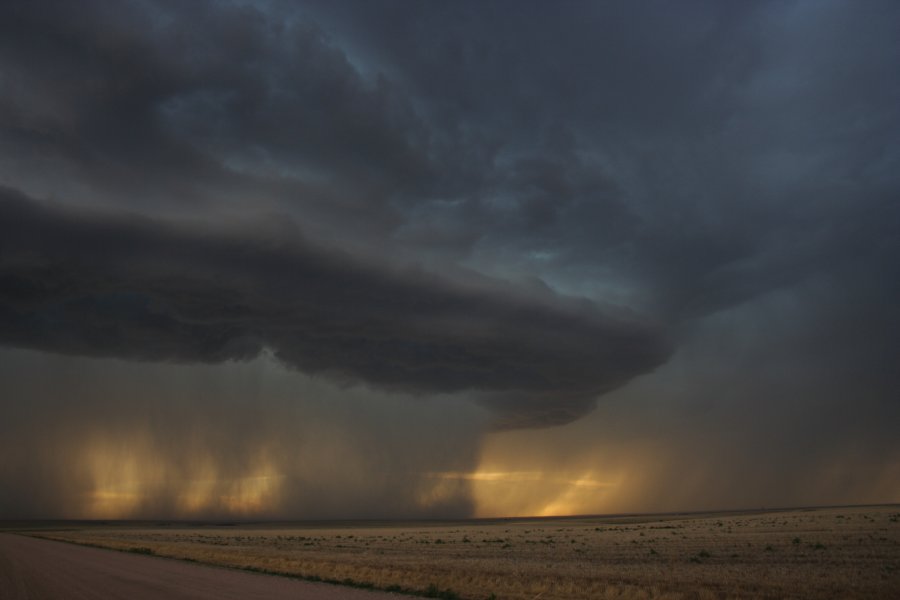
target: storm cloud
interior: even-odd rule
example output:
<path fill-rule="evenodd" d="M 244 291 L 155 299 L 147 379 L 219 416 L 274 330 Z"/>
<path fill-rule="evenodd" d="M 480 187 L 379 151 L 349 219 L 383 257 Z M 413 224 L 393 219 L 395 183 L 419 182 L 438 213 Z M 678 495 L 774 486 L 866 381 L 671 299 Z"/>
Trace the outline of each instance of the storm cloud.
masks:
<path fill-rule="evenodd" d="M 338 476 L 317 502 L 304 504 L 304 490 L 332 477 L 283 423 L 311 436 L 306 416 L 322 397 L 322 421 L 345 433 L 342 462 L 375 474 L 422 448 L 404 477 L 366 480 L 376 490 L 398 489 L 395 505 L 387 490 L 371 512 L 348 500 L 346 514 L 431 510 L 413 500 L 436 494 L 447 513 L 538 512 L 561 505 L 549 486 L 494 509 L 469 475 L 479 469 L 553 471 L 580 464 L 570 479 L 621 472 L 623 482 L 570 504 L 580 510 L 680 509 L 717 504 L 900 500 L 900 490 L 889 483 L 900 462 L 894 427 L 899 415 L 900 323 L 900 5 L 892 1 L 689 2 L 452 2 L 68 2 L 49 0 L 0 4 L 0 341 L 10 365 L 0 380 L 7 443 L 0 440 L 0 477 L 51 501 L 57 494 L 27 473 L 66 471 L 55 457 L 65 447 L 116 447 L 119 426 L 147 442 L 132 453 L 173 464 L 139 514 L 184 513 L 175 498 L 183 481 L 205 477 L 206 467 L 181 473 L 174 457 L 190 450 L 208 459 L 224 482 L 267 470 L 296 477 L 268 514 L 321 514 L 346 488 Z M 216 381 L 255 378 L 260 369 L 275 369 L 283 385 L 247 393 L 248 413 Z M 461 411 L 451 430 L 462 441 L 455 450 L 439 427 L 450 405 Z M 59 406 L 69 406 L 65 389 L 81 389 L 67 418 L 78 426 L 65 434 Z M 71 482 L 75 496 L 103 488 L 94 476 Z M 226 485 L 203 504 L 228 514 Z M 382 456 L 376 430 L 398 438 Z M 28 507 L 28 495 L 11 493 L 4 506 Z M 127 372 L 135 383 L 134 403 L 109 404 L 128 395 Z M 270 439 L 279 455 L 252 463 Z M 52 452 L 33 441 L 52 430 Z M 182 373 L 179 386 L 162 385 L 167 373 Z M 457 486 L 441 497 L 435 482 Z"/>
<path fill-rule="evenodd" d="M 311 247 L 296 235 L 265 239 L 210 232 L 204 234 L 143 218 L 55 210 L 7 192 L 0 199 L 0 283 L 0 342 L 27 348 L 70 354 L 158 361 L 213 362 L 254 359 L 264 347 L 288 365 L 310 374 L 322 374 L 340 380 L 361 381 L 404 393 L 444 393 L 472 390 L 488 393 L 482 401 L 501 410 L 501 418 L 517 425 L 553 425 L 579 417 L 590 408 L 595 397 L 662 363 L 669 351 L 658 333 L 622 317 L 604 315 L 589 303 L 557 298 L 548 290 L 541 296 L 525 296 L 486 281 L 458 286 L 415 269 L 391 270 L 364 264 L 361 260 Z M 504 392 L 500 401 L 491 392 Z"/>

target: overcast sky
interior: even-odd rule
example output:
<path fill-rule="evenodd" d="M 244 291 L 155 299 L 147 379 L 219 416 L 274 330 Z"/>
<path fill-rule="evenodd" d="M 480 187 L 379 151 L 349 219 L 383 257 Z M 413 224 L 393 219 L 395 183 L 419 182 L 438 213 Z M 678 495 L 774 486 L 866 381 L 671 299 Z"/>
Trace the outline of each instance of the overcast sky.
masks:
<path fill-rule="evenodd" d="M 900 501 L 900 8 L 893 0 L 752 2 L 331 2 L 11 1 L 0 4 L 0 517 L 410 517 L 619 512 Z"/>

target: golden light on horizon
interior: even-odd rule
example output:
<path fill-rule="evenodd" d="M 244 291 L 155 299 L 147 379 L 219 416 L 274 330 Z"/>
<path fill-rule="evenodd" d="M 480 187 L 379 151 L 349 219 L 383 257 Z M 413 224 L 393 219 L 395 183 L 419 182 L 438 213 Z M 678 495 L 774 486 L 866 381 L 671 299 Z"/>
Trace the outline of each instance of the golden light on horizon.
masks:
<path fill-rule="evenodd" d="M 585 472 L 574 478 L 558 471 L 516 471 L 481 470 L 469 473 L 456 472 L 430 473 L 430 477 L 445 481 L 462 481 L 469 482 L 476 507 L 475 517 L 564 516 L 599 512 L 604 494 L 618 486 L 618 481 L 601 479 L 591 471 Z"/>
<path fill-rule="evenodd" d="M 154 512 L 181 517 L 212 515 L 250 516 L 270 513 L 277 507 L 284 476 L 278 473 L 264 451 L 260 452 L 244 469 L 224 468 L 208 455 L 194 456 L 177 465 L 167 461 L 167 457 L 156 451 L 148 438 L 134 436 L 125 441 L 95 440 L 85 445 L 78 459 L 89 489 L 84 493 L 84 505 L 75 509 L 75 517 L 94 519 L 120 519 L 147 516 Z"/>
<path fill-rule="evenodd" d="M 569 516 L 627 511 L 633 494 L 647 466 L 647 456 L 636 448 L 626 452 L 597 443 L 585 452 L 580 446 L 575 453 L 567 444 L 573 436 L 564 429 L 557 430 L 504 432 L 491 434 L 485 438 L 478 467 L 469 473 L 444 473 L 443 477 L 459 477 L 469 482 L 478 517 Z"/>
<path fill-rule="evenodd" d="M 566 481 L 560 494 L 550 503 L 546 505 L 535 516 L 562 516 L 603 512 L 599 507 L 603 494 L 606 490 L 618 488 L 618 482 L 604 482 L 596 480 L 591 472 L 579 478 Z"/>
<path fill-rule="evenodd" d="M 146 440 L 135 438 L 129 444 L 95 441 L 88 443 L 82 453 L 80 463 L 86 470 L 92 488 L 87 495 L 87 504 L 81 517 L 92 518 L 126 518 L 132 514 L 140 507 L 148 487 L 158 486 L 164 477 L 162 465 L 158 462 L 145 460 L 143 456 L 144 452 L 130 450 L 126 446 L 144 449 Z"/>
<path fill-rule="evenodd" d="M 264 470 L 255 475 L 234 479 L 227 484 L 227 492 L 219 496 L 218 501 L 232 514 L 244 515 L 261 514 L 273 508 L 275 496 L 280 488 L 283 476 L 268 472 Z"/>
<path fill-rule="evenodd" d="M 323 511 L 316 515 L 304 503 L 311 494 L 320 493 L 329 506 L 362 506 L 392 480 L 379 472 L 367 479 L 364 458 L 353 453 L 315 453 L 302 460 L 274 442 L 245 443 L 241 452 L 217 451 L 202 438 L 186 442 L 176 452 L 153 435 L 133 430 L 126 433 L 104 432 L 87 436 L 82 443 L 67 447 L 70 476 L 62 490 L 70 492 L 65 518 L 109 519 L 175 518 L 179 519 L 339 517 L 354 512 Z M 738 501 L 711 487 L 719 473 L 700 461 L 676 463 L 677 469 L 664 461 L 672 456 L 649 444 L 644 446 L 636 442 L 619 449 L 604 440 L 583 454 L 570 452 L 558 442 L 564 435 L 545 433 L 545 444 L 532 444 L 523 432 L 488 435 L 479 461 L 472 470 L 410 471 L 401 495 L 383 496 L 390 502 L 406 502 L 412 515 L 425 516 L 463 515 L 481 518 L 582 515 L 739 507 Z M 866 465 L 848 456 L 837 457 L 806 475 L 802 487 L 815 492 L 794 496 L 796 505 L 807 503 L 823 490 L 836 495 L 840 489 L 846 502 L 865 503 L 873 497 L 897 498 L 900 461 L 895 460 L 886 465 Z M 749 500 L 763 506 L 766 497 Z M 661 477 L 668 485 L 656 485 Z"/>

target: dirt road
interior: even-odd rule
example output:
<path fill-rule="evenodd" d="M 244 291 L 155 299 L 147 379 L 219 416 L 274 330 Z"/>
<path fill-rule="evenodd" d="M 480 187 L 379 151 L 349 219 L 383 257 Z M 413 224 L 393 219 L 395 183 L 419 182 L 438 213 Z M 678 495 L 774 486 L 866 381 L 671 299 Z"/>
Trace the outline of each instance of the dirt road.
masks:
<path fill-rule="evenodd" d="M 0 534 L 0 600 L 231 600 L 397 600 L 405 597 L 389 593 L 368 591 L 198 565 L 166 559 L 93 548 L 8 534 Z"/>

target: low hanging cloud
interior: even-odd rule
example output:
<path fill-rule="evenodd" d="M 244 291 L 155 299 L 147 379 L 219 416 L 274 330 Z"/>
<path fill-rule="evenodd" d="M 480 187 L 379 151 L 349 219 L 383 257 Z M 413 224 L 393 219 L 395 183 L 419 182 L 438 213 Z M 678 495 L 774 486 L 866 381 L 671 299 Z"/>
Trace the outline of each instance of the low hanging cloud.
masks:
<path fill-rule="evenodd" d="M 399 269 L 369 263 L 341 252 L 313 246 L 296 235 L 254 235 L 201 231 L 197 224 L 165 222 L 136 216 L 57 208 L 7 188 L 0 199 L 0 343 L 54 353 L 146 361 L 205 363 L 250 360 L 267 348 L 285 364 L 306 373 L 413 395 L 469 391 L 497 413 L 497 428 L 544 426 L 572 421 L 592 409 L 596 397 L 665 362 L 670 350 L 660 332 L 628 316 L 605 311 L 586 301 L 521 291 L 490 280 L 454 281 L 413 268 Z"/>

